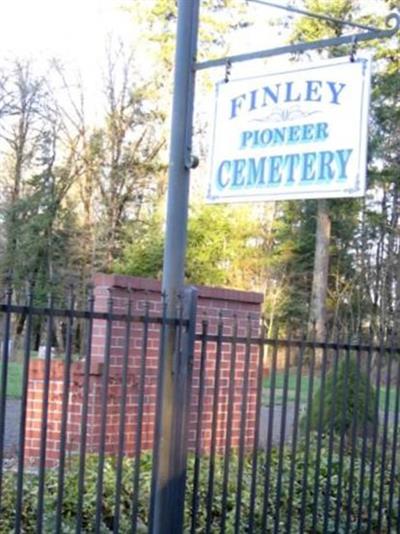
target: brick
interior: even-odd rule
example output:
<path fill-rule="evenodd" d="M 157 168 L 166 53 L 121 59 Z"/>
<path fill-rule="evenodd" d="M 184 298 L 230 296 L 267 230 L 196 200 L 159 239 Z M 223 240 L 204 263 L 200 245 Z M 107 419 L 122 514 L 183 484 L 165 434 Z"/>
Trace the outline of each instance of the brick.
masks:
<path fill-rule="evenodd" d="M 220 310 L 223 310 L 224 325 L 223 329 L 224 335 L 232 335 L 235 312 L 241 335 L 245 335 L 248 327 L 247 313 L 259 314 L 262 297 L 258 294 L 215 288 L 199 288 L 199 302 L 197 332 L 202 330 L 201 322 L 206 317 L 209 322 L 209 333 L 217 331 Z M 142 314 L 148 305 L 151 316 L 159 316 L 162 310 L 159 281 L 115 275 L 95 275 L 96 311 L 107 310 L 110 290 L 113 297 L 113 312 L 125 314 L 128 300 L 128 288 L 132 293 L 134 314 Z M 110 359 L 110 381 L 108 389 L 107 424 L 107 453 L 116 453 L 120 420 L 120 403 L 123 361 L 126 341 L 126 322 L 118 321 L 113 324 L 112 331 Z M 95 451 L 99 441 L 101 414 L 102 377 L 107 325 L 106 321 L 96 319 L 93 324 L 92 355 L 89 383 L 87 434 L 88 449 Z M 124 426 L 127 453 L 133 453 L 136 434 L 139 404 L 138 388 L 140 376 L 143 336 L 143 325 L 133 322 L 130 327 L 128 388 Z M 159 361 L 160 325 L 150 321 L 148 331 L 146 356 L 145 395 L 143 400 L 142 449 L 151 449 L 154 432 L 156 389 Z M 44 362 L 35 360 L 30 370 L 29 381 L 27 437 L 27 464 L 37 461 L 41 426 Z M 84 362 L 77 362 L 72 365 L 68 407 L 67 450 L 75 449 L 80 439 L 84 376 Z M 59 433 L 61 428 L 64 363 L 52 361 L 51 370 L 50 404 L 48 414 L 48 451 L 57 452 L 59 445 Z M 201 421 L 203 450 L 209 451 L 213 416 L 212 412 L 214 399 L 216 342 L 208 342 L 205 368 L 203 412 Z M 232 351 L 231 342 L 222 344 L 220 367 L 219 400 L 217 423 L 217 447 L 223 451 L 226 432 Z M 238 443 L 242 410 L 242 390 L 244 374 L 245 345 L 241 344 L 236 347 L 237 360 L 234 385 L 235 389 L 232 423 L 232 444 Z M 254 432 L 258 359 L 258 347 L 252 347 L 247 399 L 246 442 L 250 443 Z M 189 432 L 189 446 L 193 449 L 196 438 L 197 405 L 200 385 L 199 375 L 201 343 L 197 340 L 195 348 L 192 402 Z M 50 465 L 57 464 L 57 458 L 50 453 L 46 461 Z M 252 322 L 253 332 L 257 332 L 259 327 L 257 316 Z"/>

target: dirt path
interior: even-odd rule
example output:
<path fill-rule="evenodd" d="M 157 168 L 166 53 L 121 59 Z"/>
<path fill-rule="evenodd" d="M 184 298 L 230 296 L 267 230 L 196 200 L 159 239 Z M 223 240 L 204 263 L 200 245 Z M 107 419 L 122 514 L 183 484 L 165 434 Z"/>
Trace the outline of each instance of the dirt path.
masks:
<path fill-rule="evenodd" d="M 21 407 L 21 401 L 18 399 L 7 399 L 6 408 L 5 426 L 4 441 L 4 447 L 5 457 L 14 455 L 17 451 L 17 447 L 19 436 L 19 430 Z"/>
<path fill-rule="evenodd" d="M 18 447 L 19 432 L 21 405 L 20 399 L 8 399 L 6 407 L 5 430 L 4 446 L 5 456 L 12 456 L 16 454 Z M 261 415 L 260 434 L 260 445 L 264 447 L 266 443 L 268 430 L 269 408 L 262 407 Z M 280 434 L 281 416 L 281 406 L 276 406 L 274 410 L 273 439 L 273 443 L 278 443 Z M 289 405 L 287 409 L 286 435 L 290 436 L 292 431 L 294 412 L 293 407 Z"/>
<path fill-rule="evenodd" d="M 18 399 L 8 399 L 6 409 L 5 428 L 4 449 L 6 457 L 14 456 L 18 450 L 19 428 L 20 423 L 21 401 Z M 268 407 L 263 406 L 261 409 L 260 432 L 259 439 L 259 446 L 265 449 L 267 441 L 270 411 Z M 272 442 L 275 446 L 279 443 L 281 434 L 282 408 L 281 404 L 274 407 L 274 412 Z M 293 433 L 294 411 L 294 404 L 292 403 L 287 405 L 286 411 L 285 432 L 285 442 L 290 442 Z M 389 422 L 393 422 L 394 413 L 389 413 Z M 383 412 L 381 415 L 383 421 Z"/>
<path fill-rule="evenodd" d="M 268 433 L 269 420 L 270 408 L 262 406 L 261 410 L 259 444 L 260 448 L 266 448 Z M 275 446 L 279 443 L 281 434 L 282 414 L 282 405 L 278 405 L 274 407 L 272 442 Z M 285 441 L 290 440 L 293 433 L 294 411 L 294 404 L 288 404 L 286 409 L 285 430 Z"/>

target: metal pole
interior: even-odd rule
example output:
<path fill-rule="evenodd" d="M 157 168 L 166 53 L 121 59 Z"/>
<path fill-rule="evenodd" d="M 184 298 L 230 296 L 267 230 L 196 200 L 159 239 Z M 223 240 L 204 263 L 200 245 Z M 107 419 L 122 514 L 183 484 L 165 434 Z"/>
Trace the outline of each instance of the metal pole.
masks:
<path fill-rule="evenodd" d="M 191 165 L 191 144 L 194 96 L 195 72 L 199 10 L 199 0 L 179 0 L 176 43 L 174 89 L 172 116 L 167 209 L 166 238 L 164 258 L 163 291 L 167 300 L 167 318 L 175 318 L 179 301 L 183 295 L 185 256 L 186 250 L 189 189 L 189 177 Z M 181 442 L 179 434 L 184 431 L 183 420 L 180 428 L 173 428 L 175 397 L 180 394 L 176 390 L 178 386 L 174 373 L 175 361 L 177 357 L 177 325 L 170 324 L 166 326 L 165 337 L 164 369 L 161 381 L 161 401 L 160 420 L 155 422 L 159 427 L 159 440 L 155 451 L 158 456 L 153 498 L 154 506 L 152 512 L 150 532 L 154 534 L 179 534 L 182 530 L 182 518 L 177 518 L 174 514 L 174 498 L 180 493 L 176 483 L 181 479 L 181 473 L 177 473 L 177 465 L 174 461 L 174 451 Z"/>

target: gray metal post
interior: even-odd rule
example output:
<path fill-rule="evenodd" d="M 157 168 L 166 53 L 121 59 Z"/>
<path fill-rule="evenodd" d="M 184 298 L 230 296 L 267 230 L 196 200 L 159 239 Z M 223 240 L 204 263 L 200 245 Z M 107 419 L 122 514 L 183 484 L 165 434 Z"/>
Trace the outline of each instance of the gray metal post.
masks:
<path fill-rule="evenodd" d="M 199 0 L 178 0 L 178 20 L 176 46 L 174 90 L 170 146 L 166 238 L 164 258 L 163 289 L 167 296 L 169 309 L 173 312 L 176 304 L 177 294 L 182 291 L 184 280 L 184 270 L 187 234 L 188 201 L 189 193 L 189 178 L 191 162 L 191 140 L 193 117 L 194 90 L 199 6 Z"/>
<path fill-rule="evenodd" d="M 171 460 L 174 477 L 171 486 L 171 505 L 173 516 L 174 534 L 183 532 L 184 503 L 185 497 L 188 431 L 190 412 L 192 377 L 194 352 L 196 325 L 197 299 L 197 289 L 185 287 L 183 305 L 184 317 L 188 319 L 189 323 L 188 327 L 181 329 L 179 351 L 175 352 L 174 371 L 174 381 L 172 435 Z"/>
<path fill-rule="evenodd" d="M 191 143 L 193 115 L 195 72 L 199 10 L 199 0 L 179 0 L 176 44 L 174 90 L 172 117 L 167 210 L 166 240 L 164 258 L 163 289 L 167 302 L 167 317 L 172 318 L 176 316 L 180 296 L 183 296 L 185 256 L 186 252 L 189 190 L 189 178 L 191 163 Z M 174 459 L 177 448 L 181 446 L 184 423 L 176 429 L 174 409 L 179 392 L 179 382 L 174 375 L 175 360 L 178 356 L 177 343 L 177 325 L 167 325 L 165 333 L 165 346 L 163 373 L 160 393 L 161 397 L 160 426 L 160 439 L 156 447 L 158 457 L 154 491 L 154 506 L 151 519 L 151 534 L 179 534 L 182 530 L 183 517 L 178 518 L 174 511 L 177 503 L 173 501 L 181 494 L 179 487 L 182 476 Z M 183 516 L 183 505 L 180 509 Z"/>

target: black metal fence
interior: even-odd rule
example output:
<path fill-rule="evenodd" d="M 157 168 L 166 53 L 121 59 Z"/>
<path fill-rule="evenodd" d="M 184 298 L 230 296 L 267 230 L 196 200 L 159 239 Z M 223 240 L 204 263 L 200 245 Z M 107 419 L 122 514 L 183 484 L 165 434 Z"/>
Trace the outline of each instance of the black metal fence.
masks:
<path fill-rule="evenodd" d="M 400 532 L 400 444 L 399 435 L 400 379 L 400 349 L 391 343 L 340 341 L 319 343 L 302 339 L 270 339 L 251 320 L 242 332 L 235 318 L 220 317 L 213 326 L 205 319 L 197 326 L 196 355 L 190 380 L 193 387 L 189 429 L 184 514 L 184 532 L 196 533 L 367 532 Z M 94 311 L 93 298 L 85 310 L 76 310 L 72 298 L 70 308 L 58 308 L 52 300 L 47 308 L 35 307 L 31 296 L 25 305 L 15 305 L 9 292 L 0 308 L 2 319 L 0 394 L 0 532 L 148 532 L 151 506 L 154 431 L 157 435 L 156 396 L 161 359 L 156 366 L 151 358 L 163 358 L 163 333 L 167 324 L 176 324 L 178 329 L 187 330 L 188 322 L 178 310 L 177 319 L 166 318 L 164 313 L 153 313 L 148 305 L 139 314 L 134 304 L 128 302 L 125 313 L 116 312 L 111 297 L 106 311 Z M 98 371 L 93 370 L 94 329 L 104 328 L 103 362 Z M 44 318 L 43 355 L 36 353 L 34 326 L 39 317 Z M 64 326 L 62 350 L 53 353 L 55 323 L 61 319 Z M 118 348 L 120 373 L 115 372 L 114 347 Z M 16 346 L 15 331 L 22 322 L 20 347 Z M 41 382 L 32 380 L 32 369 L 41 369 Z M 39 421 L 34 418 L 35 401 L 40 407 Z M 139 356 L 131 363 L 134 348 Z M 31 446 L 37 433 L 38 447 Z"/>

